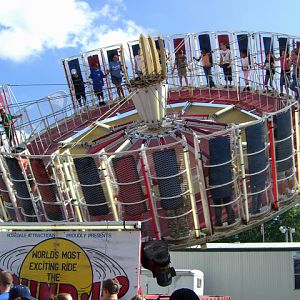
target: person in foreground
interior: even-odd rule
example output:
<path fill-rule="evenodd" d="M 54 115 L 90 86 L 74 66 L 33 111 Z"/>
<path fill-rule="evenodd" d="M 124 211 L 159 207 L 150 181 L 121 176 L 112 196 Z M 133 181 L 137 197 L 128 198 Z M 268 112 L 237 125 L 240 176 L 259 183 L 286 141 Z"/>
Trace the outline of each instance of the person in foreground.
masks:
<path fill-rule="evenodd" d="M 71 295 L 68 293 L 61 293 L 54 296 L 52 296 L 48 299 L 51 300 L 71 300 L 73 299 Z"/>
<path fill-rule="evenodd" d="M 13 283 L 13 277 L 11 273 L 9 272 L 2 271 L 0 274 L 0 291 L 1 295 L 0 296 L 0 300 L 7 300 L 9 297 L 9 292 Z"/>
<path fill-rule="evenodd" d="M 187 288 L 180 288 L 182 289 L 175 290 L 170 297 L 169 300 L 199 300 L 199 298 L 196 293 L 192 290 Z"/>
<path fill-rule="evenodd" d="M 121 286 L 116 278 L 112 279 L 108 279 L 103 282 L 102 289 L 102 300 L 117 300 L 118 298 L 118 294 L 120 290 Z"/>
<path fill-rule="evenodd" d="M 30 293 L 30 291 L 28 287 L 23 285 L 17 285 L 10 289 L 9 296 L 8 300 L 36 300 L 36 298 L 32 297 Z"/>
<path fill-rule="evenodd" d="M 130 299 L 133 300 L 147 300 L 141 295 L 137 294 L 135 295 Z"/>

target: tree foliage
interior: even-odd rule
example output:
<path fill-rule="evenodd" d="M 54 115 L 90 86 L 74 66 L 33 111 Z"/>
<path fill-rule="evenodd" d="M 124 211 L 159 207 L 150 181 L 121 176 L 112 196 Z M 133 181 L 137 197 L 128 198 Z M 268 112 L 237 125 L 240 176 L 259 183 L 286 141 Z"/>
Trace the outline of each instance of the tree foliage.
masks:
<path fill-rule="evenodd" d="M 295 232 L 293 235 L 293 242 L 300 242 L 300 205 L 297 205 L 291 209 L 283 214 L 278 216 L 274 219 L 268 222 L 263 225 L 264 230 L 260 224 L 259 226 L 231 237 L 223 239 L 217 242 L 229 242 L 254 243 L 263 242 L 263 231 L 264 231 L 264 242 L 285 242 L 285 235 L 279 230 L 280 226 L 283 226 L 291 228 L 295 228 Z"/>

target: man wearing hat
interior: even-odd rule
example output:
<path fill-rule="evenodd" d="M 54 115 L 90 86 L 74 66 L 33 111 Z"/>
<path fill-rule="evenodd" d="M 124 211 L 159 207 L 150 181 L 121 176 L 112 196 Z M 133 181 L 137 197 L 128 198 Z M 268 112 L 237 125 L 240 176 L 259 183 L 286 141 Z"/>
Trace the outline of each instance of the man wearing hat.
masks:
<path fill-rule="evenodd" d="M 30 293 L 30 291 L 28 287 L 23 285 L 17 285 L 10 289 L 9 296 L 8 300 L 36 300 L 36 298 L 32 297 Z"/>

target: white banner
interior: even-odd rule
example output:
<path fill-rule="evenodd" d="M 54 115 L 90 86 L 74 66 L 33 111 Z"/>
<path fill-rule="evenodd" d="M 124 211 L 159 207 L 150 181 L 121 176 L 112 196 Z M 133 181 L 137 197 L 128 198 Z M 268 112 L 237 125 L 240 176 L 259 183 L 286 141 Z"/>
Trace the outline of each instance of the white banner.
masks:
<path fill-rule="evenodd" d="M 117 278 L 122 286 L 118 297 L 125 300 L 130 299 L 138 291 L 138 276 L 140 268 L 140 245 L 141 239 L 139 231 L 99 231 L 65 232 L 43 231 L 36 232 L 14 231 L 14 232 L 0 232 L 0 269 L 14 273 L 15 284 L 23 284 L 29 287 L 33 296 L 41 300 L 48 299 L 49 295 L 64 292 L 70 293 L 74 300 L 96 300 L 101 299 L 101 285 L 103 280 L 110 278 Z"/>

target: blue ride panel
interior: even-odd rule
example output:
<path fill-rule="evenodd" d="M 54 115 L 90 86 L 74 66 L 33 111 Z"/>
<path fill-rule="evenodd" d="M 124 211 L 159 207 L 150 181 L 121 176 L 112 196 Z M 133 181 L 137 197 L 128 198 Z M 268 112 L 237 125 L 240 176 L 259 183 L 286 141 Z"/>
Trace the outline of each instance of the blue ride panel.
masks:
<path fill-rule="evenodd" d="M 273 41 L 271 37 L 263 37 L 263 43 L 264 47 L 265 55 L 267 55 L 267 51 L 268 52 L 274 53 L 273 45 Z"/>
<path fill-rule="evenodd" d="M 280 37 L 282 38 L 278 38 L 279 48 L 280 54 L 281 56 L 281 52 L 287 50 L 287 52 L 289 52 L 289 48 L 288 39 L 284 37 Z"/>
<path fill-rule="evenodd" d="M 226 137 L 217 137 L 209 140 L 209 155 L 210 153 L 209 165 L 223 164 L 219 166 L 209 167 L 209 185 L 211 186 L 227 184 L 221 187 L 215 188 L 210 190 L 212 198 L 215 199 L 227 198 L 232 197 L 232 183 L 228 183 L 232 181 L 231 159 L 231 155 L 230 142 L 229 137 L 225 136 Z M 229 163 L 222 164 L 226 162 Z"/>
<path fill-rule="evenodd" d="M 113 61 L 113 57 L 114 55 L 118 55 L 119 57 L 119 52 L 118 50 L 119 48 L 115 49 L 112 49 L 107 51 L 107 57 L 109 62 Z"/>
<path fill-rule="evenodd" d="M 249 50 L 248 52 L 249 42 L 249 38 L 247 34 L 239 34 L 238 33 L 237 38 L 239 49 L 240 52 L 245 51 L 246 51 L 248 56 L 249 62 L 250 64 L 251 62 L 251 56 Z"/>
<path fill-rule="evenodd" d="M 248 54 L 248 35 L 246 34 L 238 34 L 237 37 L 238 44 L 240 52 L 243 51 L 247 51 Z"/>
<path fill-rule="evenodd" d="M 174 210 L 183 207 L 184 203 L 183 197 L 181 196 L 182 192 L 180 180 L 180 175 L 178 175 L 178 169 L 177 164 L 176 153 L 174 149 L 170 149 L 166 150 L 153 152 L 153 157 L 154 165 L 157 177 L 162 177 L 161 179 L 157 179 L 160 195 L 161 198 L 171 198 L 169 199 L 161 199 L 161 206 L 165 210 Z M 163 178 L 167 176 L 169 178 Z"/>
<path fill-rule="evenodd" d="M 78 75 L 82 78 L 82 75 L 79 61 L 78 59 L 75 59 L 68 61 L 68 64 L 70 72 L 71 72 L 72 69 L 76 69 Z"/>
<path fill-rule="evenodd" d="M 212 50 L 211 47 L 210 35 L 208 34 L 202 34 L 198 36 L 200 47 L 201 50 L 206 49 L 208 53 L 209 52 Z"/>
<path fill-rule="evenodd" d="M 15 158 L 6 157 L 5 159 L 8 167 L 12 182 L 13 182 L 16 191 L 16 195 L 18 202 L 18 207 L 19 205 L 22 209 L 21 213 L 24 212 L 24 218 L 26 222 L 37 222 L 36 213 L 34 209 L 33 205 L 27 185 L 20 166 L 19 161 Z"/>
<path fill-rule="evenodd" d="M 134 58 L 137 54 L 138 55 L 139 44 L 136 44 L 131 46 L 133 55 Z"/>
<path fill-rule="evenodd" d="M 75 166 L 84 197 L 86 202 L 88 211 L 91 216 L 108 215 L 109 211 L 107 203 L 99 175 L 99 171 L 93 158 L 91 157 L 84 157 L 82 158 L 75 158 L 74 161 Z"/>
<path fill-rule="evenodd" d="M 112 162 L 117 181 L 119 188 L 118 200 L 122 203 L 124 203 L 123 207 L 126 214 L 133 216 L 139 216 L 143 213 L 147 211 L 146 202 L 138 203 L 146 199 L 146 198 L 143 192 L 139 176 L 137 169 L 137 163 L 132 155 L 117 157 L 112 159 Z"/>
<path fill-rule="evenodd" d="M 63 215 L 61 210 L 61 206 L 56 204 L 62 204 L 57 202 L 57 196 L 56 198 L 57 191 L 57 187 L 56 183 L 54 179 L 50 179 L 48 174 L 46 170 L 42 159 L 38 158 L 31 158 L 30 161 L 31 166 L 34 177 L 42 199 L 44 208 L 47 216 L 49 220 L 59 221 L 63 220 Z"/>
<path fill-rule="evenodd" d="M 212 51 L 211 46 L 210 38 L 209 34 L 203 34 L 198 36 L 200 46 L 200 50 L 206 49 L 207 52 L 211 52 Z M 213 65 L 213 57 L 214 56 L 210 55 L 210 61 Z"/>
<path fill-rule="evenodd" d="M 276 141 L 277 141 L 275 149 L 276 155 L 276 161 L 284 160 L 276 163 L 277 168 L 277 172 L 282 172 L 291 169 L 293 166 L 293 159 L 292 157 L 293 153 L 292 136 L 291 138 L 292 133 L 291 120 L 291 113 L 290 109 L 286 111 L 278 114 L 274 116 L 274 136 Z"/>
<path fill-rule="evenodd" d="M 250 176 L 250 185 L 252 189 L 254 188 L 258 191 L 264 189 L 267 178 L 266 171 L 262 171 L 266 168 L 267 159 L 266 161 L 266 152 L 262 149 L 265 149 L 264 132 L 264 123 L 258 123 L 245 128 L 247 147 L 247 153 L 250 154 L 260 152 L 252 155 L 248 155 L 248 173 L 251 174 L 255 173 L 260 172 L 259 174 Z"/>

